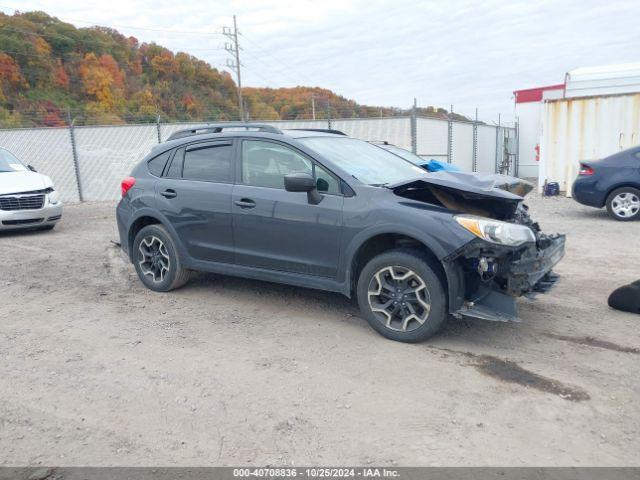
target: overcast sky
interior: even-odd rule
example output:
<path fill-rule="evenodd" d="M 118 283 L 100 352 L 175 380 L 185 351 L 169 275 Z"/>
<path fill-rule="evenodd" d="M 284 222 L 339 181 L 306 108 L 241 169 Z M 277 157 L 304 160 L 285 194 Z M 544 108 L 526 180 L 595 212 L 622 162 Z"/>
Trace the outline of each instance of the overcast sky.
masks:
<path fill-rule="evenodd" d="M 322 86 L 364 104 L 406 107 L 417 97 L 419 105 L 454 106 L 454 110 L 471 116 L 477 106 L 482 120 L 496 120 L 498 113 L 513 118 L 512 90 L 562 82 L 565 72 L 577 67 L 640 61 L 640 3 L 636 0 L 585 1 L 581 0 L 547 1 L 464 0 L 456 1 L 299 0 L 295 1 L 233 0 L 218 1 L 132 0 L 87 1 L 67 0 L 1 0 L 3 12 L 42 10 L 80 27 L 95 24 L 114 26 L 123 33 L 135 36 L 142 41 L 154 41 L 171 49 L 186 51 L 223 69 L 228 55 L 222 48 L 226 38 L 219 33 L 224 25 L 231 26 L 231 15 L 236 14 L 241 33 L 243 85 L 276 87 L 301 85 Z M 207 32 L 211 34 L 194 34 L 185 32 Z"/>

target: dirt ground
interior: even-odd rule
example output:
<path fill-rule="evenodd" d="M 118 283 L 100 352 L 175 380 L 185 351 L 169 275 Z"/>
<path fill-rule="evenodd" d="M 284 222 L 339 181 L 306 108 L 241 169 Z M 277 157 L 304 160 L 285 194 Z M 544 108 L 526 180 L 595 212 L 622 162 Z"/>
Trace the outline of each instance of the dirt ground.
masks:
<path fill-rule="evenodd" d="M 544 230 L 568 233 L 567 255 L 557 269 L 562 281 L 550 292 L 533 300 L 520 300 L 522 324 L 450 321 L 443 333 L 426 344 L 410 345 L 392 342 L 376 334 L 359 315 L 355 304 L 336 294 L 213 275 L 201 275 L 183 289 L 163 295 L 144 289 L 112 240 L 117 240 L 113 204 L 67 205 L 62 222 L 50 233 L 0 234 L 0 276 L 0 465 L 120 466 L 183 465 L 581 465 L 640 465 L 640 316 L 613 311 L 606 306 L 607 295 L 617 286 L 640 279 L 640 223 L 617 223 L 600 211 L 579 206 L 567 198 L 543 199 L 533 196 L 528 203 Z"/>

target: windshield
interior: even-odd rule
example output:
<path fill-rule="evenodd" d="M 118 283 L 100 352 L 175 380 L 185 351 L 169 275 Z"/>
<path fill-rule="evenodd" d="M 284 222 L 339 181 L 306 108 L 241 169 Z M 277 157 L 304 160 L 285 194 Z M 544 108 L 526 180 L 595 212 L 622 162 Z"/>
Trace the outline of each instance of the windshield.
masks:
<path fill-rule="evenodd" d="M 0 173 L 22 171 L 27 171 L 27 169 L 18 158 L 6 150 L 0 148 Z"/>
<path fill-rule="evenodd" d="M 364 183 L 378 186 L 395 183 L 420 176 L 427 175 L 426 171 L 401 158 L 378 147 L 363 141 L 346 137 L 330 137 L 318 136 L 297 139 L 302 143 L 334 163 L 355 178 Z"/>
<path fill-rule="evenodd" d="M 425 160 L 409 151 L 393 145 L 383 145 L 380 147 L 396 155 L 417 165 L 421 165 L 421 164 L 425 163 Z"/>

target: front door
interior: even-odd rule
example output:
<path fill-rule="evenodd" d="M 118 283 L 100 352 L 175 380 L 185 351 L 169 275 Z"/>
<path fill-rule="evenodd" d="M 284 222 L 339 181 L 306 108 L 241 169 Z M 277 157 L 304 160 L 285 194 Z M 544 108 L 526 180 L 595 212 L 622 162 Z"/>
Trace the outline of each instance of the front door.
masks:
<path fill-rule="evenodd" d="M 234 187 L 232 197 L 233 225 L 236 253 L 236 263 L 247 266 L 328 277 L 336 277 L 339 263 L 343 200 L 338 179 L 298 151 L 277 142 L 244 139 L 241 146 L 241 157 L 240 178 Z M 284 175 L 296 172 L 308 172 L 316 177 L 323 200 L 317 205 L 308 204 L 307 193 L 287 192 L 284 188 Z"/>
<path fill-rule="evenodd" d="M 209 141 L 194 143 L 180 148 L 176 151 L 170 164 L 166 168 L 165 174 L 156 184 L 156 195 L 158 208 L 169 221 L 178 234 L 189 255 L 198 260 L 232 263 L 234 258 L 233 247 L 231 198 L 233 185 L 234 159 L 234 147 L 232 141 Z"/>

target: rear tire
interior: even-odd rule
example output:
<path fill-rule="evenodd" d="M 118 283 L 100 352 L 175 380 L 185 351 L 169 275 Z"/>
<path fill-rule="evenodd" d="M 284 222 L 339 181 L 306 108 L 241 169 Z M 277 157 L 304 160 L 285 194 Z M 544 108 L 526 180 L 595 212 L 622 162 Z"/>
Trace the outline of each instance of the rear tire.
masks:
<path fill-rule="evenodd" d="M 379 255 L 370 260 L 361 271 L 357 286 L 357 297 L 360 310 L 373 329 L 388 338 L 397 341 L 414 343 L 428 339 L 440 330 L 447 318 L 447 301 L 443 285 L 428 257 L 418 250 L 408 249 L 397 249 Z"/>
<path fill-rule="evenodd" d="M 148 288 L 154 291 L 165 292 L 176 289 L 184 285 L 189 279 L 191 271 L 183 267 L 174 242 L 164 226 L 157 224 L 144 226 L 134 238 L 132 257 L 136 271 L 142 283 Z"/>
<path fill-rule="evenodd" d="M 621 187 L 610 193 L 606 201 L 606 207 L 608 212 L 615 220 L 622 221 L 631 221 L 640 219 L 640 190 L 632 187 Z"/>

